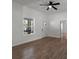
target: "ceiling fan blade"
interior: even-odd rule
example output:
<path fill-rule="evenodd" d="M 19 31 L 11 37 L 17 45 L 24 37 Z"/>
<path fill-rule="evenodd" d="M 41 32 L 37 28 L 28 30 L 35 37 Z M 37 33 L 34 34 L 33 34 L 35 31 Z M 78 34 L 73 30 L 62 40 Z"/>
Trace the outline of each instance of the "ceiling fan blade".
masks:
<path fill-rule="evenodd" d="M 51 7 L 54 8 L 56 11 L 57 9 L 57 8 L 53 6 Z"/>
<path fill-rule="evenodd" d="M 48 8 L 45 10 L 49 10 L 49 6 Z"/>
<path fill-rule="evenodd" d="M 49 4 L 52 4 L 54 2 L 50 1 L 49 0 Z"/>
<path fill-rule="evenodd" d="M 49 4 L 40 4 L 40 6 L 49 6 Z"/>
<path fill-rule="evenodd" d="M 51 5 L 60 5 L 60 3 L 54 3 Z"/>

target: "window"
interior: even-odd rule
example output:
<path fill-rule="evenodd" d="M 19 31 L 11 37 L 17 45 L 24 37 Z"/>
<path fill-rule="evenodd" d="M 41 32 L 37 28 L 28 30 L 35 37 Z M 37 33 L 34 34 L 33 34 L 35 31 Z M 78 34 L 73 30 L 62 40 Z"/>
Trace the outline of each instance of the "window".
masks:
<path fill-rule="evenodd" d="M 29 18 L 24 18 L 24 33 L 30 34 L 34 33 L 34 20 Z"/>

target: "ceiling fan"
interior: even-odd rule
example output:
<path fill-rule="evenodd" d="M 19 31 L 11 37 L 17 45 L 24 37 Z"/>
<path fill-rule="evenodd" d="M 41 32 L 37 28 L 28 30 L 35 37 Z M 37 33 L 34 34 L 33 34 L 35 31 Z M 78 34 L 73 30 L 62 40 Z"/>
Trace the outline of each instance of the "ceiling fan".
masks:
<path fill-rule="evenodd" d="M 48 6 L 46 10 L 50 10 L 48 9 L 53 8 L 56 10 L 59 10 L 54 6 L 56 5 L 60 5 L 60 3 L 59 2 L 55 3 L 51 1 L 50 1 L 46 4 L 40 4 L 40 6 Z"/>

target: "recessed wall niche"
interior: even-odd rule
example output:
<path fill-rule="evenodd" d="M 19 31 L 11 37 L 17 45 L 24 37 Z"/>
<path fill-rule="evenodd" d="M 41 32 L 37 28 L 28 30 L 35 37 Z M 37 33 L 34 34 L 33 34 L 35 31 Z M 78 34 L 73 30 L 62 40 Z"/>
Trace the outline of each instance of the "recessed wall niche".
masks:
<path fill-rule="evenodd" d="M 23 22 L 24 26 L 24 34 L 30 34 L 34 33 L 34 22 L 35 24 L 34 19 L 28 18 L 24 18 Z"/>

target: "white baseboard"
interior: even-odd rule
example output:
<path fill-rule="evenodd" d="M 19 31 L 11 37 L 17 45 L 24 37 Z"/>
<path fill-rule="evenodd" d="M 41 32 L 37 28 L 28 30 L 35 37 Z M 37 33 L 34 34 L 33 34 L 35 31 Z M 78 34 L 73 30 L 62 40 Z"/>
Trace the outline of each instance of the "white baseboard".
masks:
<path fill-rule="evenodd" d="M 33 38 L 28 40 L 19 42 L 15 44 L 12 44 L 12 47 L 20 45 L 26 43 L 36 40 L 38 40 L 44 37 L 36 37 L 38 38 Z"/>
<path fill-rule="evenodd" d="M 49 35 L 47 36 L 40 37 L 28 39 L 25 41 L 26 40 L 13 44 L 12 43 L 12 47 L 20 45 L 26 43 L 33 41 L 38 40 L 45 37 L 53 37 L 60 38 L 60 36 Z"/>
<path fill-rule="evenodd" d="M 50 37 L 60 38 L 60 36 L 50 35 L 47 36 Z"/>

